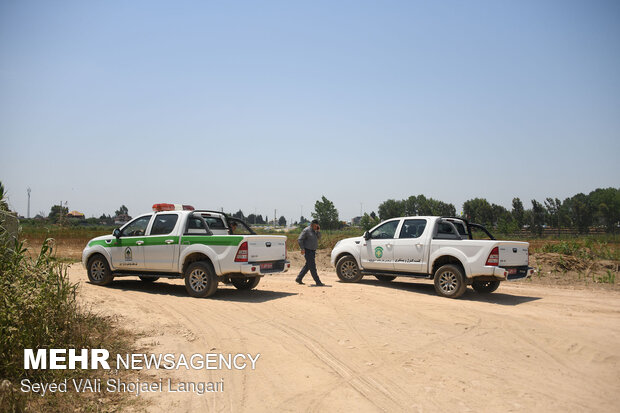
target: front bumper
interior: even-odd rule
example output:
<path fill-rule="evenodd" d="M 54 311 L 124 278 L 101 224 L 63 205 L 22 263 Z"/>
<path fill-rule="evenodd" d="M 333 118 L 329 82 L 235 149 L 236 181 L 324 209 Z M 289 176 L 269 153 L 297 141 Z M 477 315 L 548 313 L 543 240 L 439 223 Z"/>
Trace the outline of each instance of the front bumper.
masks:
<path fill-rule="evenodd" d="M 242 264 L 240 270 L 241 274 L 248 276 L 255 276 L 257 275 L 262 276 L 262 275 L 286 272 L 290 269 L 290 262 L 286 260 L 282 261 L 279 261 L 267 263 L 252 263 Z M 271 264 L 271 268 L 264 268 L 267 267 L 263 264 Z"/>

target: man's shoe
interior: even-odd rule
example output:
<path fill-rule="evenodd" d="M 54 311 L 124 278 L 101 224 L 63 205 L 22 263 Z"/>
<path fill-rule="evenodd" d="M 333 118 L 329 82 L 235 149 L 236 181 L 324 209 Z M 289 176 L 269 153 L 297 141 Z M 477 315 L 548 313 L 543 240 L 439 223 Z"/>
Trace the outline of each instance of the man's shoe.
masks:
<path fill-rule="evenodd" d="M 301 281 L 303 280 L 295 279 L 295 282 L 301 285 L 303 285 L 305 284 Z"/>

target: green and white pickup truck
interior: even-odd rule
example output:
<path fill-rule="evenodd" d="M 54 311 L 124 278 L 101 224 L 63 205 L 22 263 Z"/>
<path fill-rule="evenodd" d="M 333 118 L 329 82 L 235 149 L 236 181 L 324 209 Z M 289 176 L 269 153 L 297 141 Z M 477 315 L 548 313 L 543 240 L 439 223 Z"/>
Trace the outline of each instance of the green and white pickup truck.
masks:
<path fill-rule="evenodd" d="M 114 231 L 112 235 L 98 237 L 89 241 L 82 254 L 82 262 L 87 270 L 89 280 L 96 285 L 108 285 L 117 276 L 137 276 L 145 282 L 152 282 L 161 277 L 170 278 L 184 278 L 187 292 L 193 297 L 207 297 L 215 294 L 219 282 L 232 283 L 237 289 L 246 290 L 256 287 L 264 274 L 287 272 L 291 264 L 287 261 L 286 236 L 256 235 L 244 222 L 215 211 L 186 209 L 176 210 L 159 210 L 156 206 L 172 204 L 156 204 L 152 213 L 141 215 Z"/>

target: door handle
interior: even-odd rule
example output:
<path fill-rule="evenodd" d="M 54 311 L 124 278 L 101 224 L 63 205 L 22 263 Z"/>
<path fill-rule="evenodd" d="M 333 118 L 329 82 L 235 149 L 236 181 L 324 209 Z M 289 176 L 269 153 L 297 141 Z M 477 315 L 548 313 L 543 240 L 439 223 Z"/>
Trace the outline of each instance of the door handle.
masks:
<path fill-rule="evenodd" d="M 136 241 L 136 245 L 143 245 L 144 243 L 144 241 Z"/>
<path fill-rule="evenodd" d="M 417 247 L 421 247 L 424 245 L 421 243 L 419 243 L 414 245 Z"/>
<path fill-rule="evenodd" d="M 167 240 L 165 240 L 165 243 L 167 244 L 171 244 L 175 241 L 171 239 Z"/>
<path fill-rule="evenodd" d="M 391 248 L 392 246 L 392 244 L 386 244 L 387 249 L 388 248 Z"/>

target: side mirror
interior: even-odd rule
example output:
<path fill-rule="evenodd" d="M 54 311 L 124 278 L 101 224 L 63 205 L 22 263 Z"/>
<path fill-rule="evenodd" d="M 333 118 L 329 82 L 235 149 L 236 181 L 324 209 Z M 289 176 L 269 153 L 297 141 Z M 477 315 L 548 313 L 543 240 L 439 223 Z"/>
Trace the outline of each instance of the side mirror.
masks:
<path fill-rule="evenodd" d="M 120 238 L 121 233 L 119 228 L 115 228 L 112 235 L 116 238 Z"/>
<path fill-rule="evenodd" d="M 363 235 L 363 238 L 366 240 L 370 239 L 370 235 L 368 231 L 365 231 Z"/>

